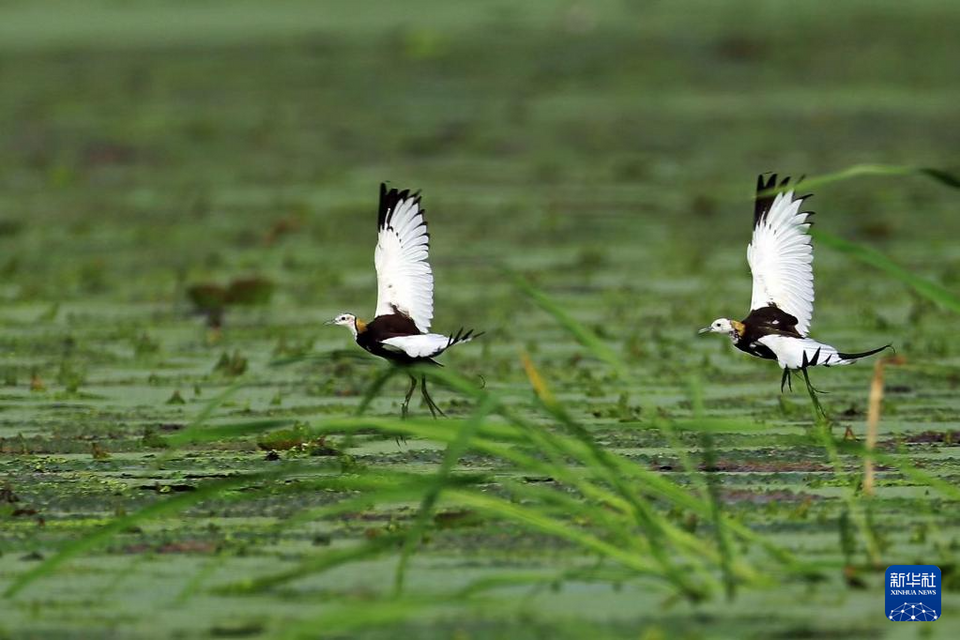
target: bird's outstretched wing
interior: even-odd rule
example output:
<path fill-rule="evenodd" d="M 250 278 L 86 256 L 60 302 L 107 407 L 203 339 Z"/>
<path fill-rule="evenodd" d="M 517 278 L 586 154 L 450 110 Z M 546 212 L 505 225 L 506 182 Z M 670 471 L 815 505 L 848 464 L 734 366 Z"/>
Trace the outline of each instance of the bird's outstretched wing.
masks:
<path fill-rule="evenodd" d="M 433 275 L 429 261 L 429 236 L 419 193 L 410 194 L 408 190 L 387 189 L 385 184 L 381 184 L 378 224 L 379 232 L 375 256 L 378 285 L 378 298 L 375 316 L 401 313 L 412 319 L 420 331 L 425 333 L 429 331 L 433 315 Z"/>
<path fill-rule="evenodd" d="M 455 334 L 450 336 L 430 333 L 426 334 L 406 336 L 399 336 L 386 339 L 382 343 L 385 348 L 399 353 L 403 353 L 412 358 L 427 358 L 439 355 L 452 346 L 470 341 L 482 335 L 471 330 L 465 332 L 461 329 Z"/>
<path fill-rule="evenodd" d="M 751 310 L 773 306 L 797 318 L 796 330 L 803 337 L 809 332 L 813 312 L 814 290 L 812 265 L 813 250 L 809 233 L 811 212 L 799 211 L 806 196 L 795 196 L 788 177 L 777 184 L 775 174 L 765 183 L 762 174 L 758 179 L 753 235 L 747 253 L 753 279 Z"/>

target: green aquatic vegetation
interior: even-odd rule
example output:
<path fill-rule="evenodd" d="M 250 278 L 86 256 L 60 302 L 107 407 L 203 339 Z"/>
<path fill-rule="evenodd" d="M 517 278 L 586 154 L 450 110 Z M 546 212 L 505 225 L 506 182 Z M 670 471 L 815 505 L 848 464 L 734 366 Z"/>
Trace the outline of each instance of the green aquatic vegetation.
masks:
<path fill-rule="evenodd" d="M 0 4 L 3 98 L 0 102 L 0 326 L 0 474 L 18 502 L 0 502 L 0 589 L 17 592 L 0 602 L 0 636 L 23 637 L 408 637 L 888 637 L 897 632 L 875 612 L 881 577 L 870 562 L 935 561 L 956 582 L 956 315 L 955 119 L 956 7 L 941 0 L 919 0 L 908 7 L 837 2 L 828 17 L 816 3 L 697 3 L 697 20 L 675 3 L 445 3 L 319 5 L 293 0 L 225 11 L 211 3 L 91 2 L 72 20 L 50 20 L 50 4 Z M 817 335 L 845 346 L 893 344 L 908 363 L 888 372 L 877 448 L 822 437 L 802 387 L 780 397 L 776 367 L 692 334 L 713 317 L 740 312 L 750 290 L 744 260 L 753 177 L 764 169 L 806 178 L 816 212 Z M 451 419 L 434 421 L 420 406 L 398 420 L 405 380 L 320 323 L 339 311 L 370 312 L 375 288 L 371 258 L 378 182 L 423 189 L 431 233 L 438 332 L 455 318 L 488 333 L 434 369 L 436 399 Z M 871 370 L 855 366 L 816 372 L 821 402 L 838 429 L 862 430 Z M 861 495 L 861 463 L 875 460 L 875 496 Z M 191 301 L 194 285 L 216 285 L 215 300 Z M 231 281 L 257 279 L 229 304 Z M 956 619 L 943 617 L 939 633 L 956 636 Z M 910 57 L 892 46 L 912 42 Z"/>
<path fill-rule="evenodd" d="M 3 595 L 7 597 L 13 596 L 35 581 L 49 575 L 65 562 L 105 543 L 116 534 L 127 530 L 141 522 L 169 513 L 176 513 L 207 498 L 241 486 L 245 483 L 256 481 L 258 477 L 242 477 L 212 484 L 200 490 L 182 494 L 172 498 L 155 502 L 149 507 L 136 513 L 114 519 L 96 531 L 64 546 L 56 554 L 45 560 L 33 570 L 23 573 L 6 588 Z"/>
<path fill-rule="evenodd" d="M 213 371 L 231 377 L 236 377 L 241 375 L 247 370 L 248 364 L 248 360 L 238 351 L 234 351 L 231 355 L 226 352 L 222 353 L 220 358 L 215 365 Z"/>
<path fill-rule="evenodd" d="M 589 436 L 569 418 L 564 418 L 562 407 L 551 400 L 544 400 L 546 410 L 564 421 L 573 434 L 565 445 L 555 434 L 534 438 L 534 444 L 547 444 L 564 457 L 578 451 L 580 462 L 591 469 L 590 476 L 597 476 L 597 480 L 577 479 L 572 483 L 595 498 L 605 496 L 608 504 L 624 510 L 623 515 L 646 532 L 647 544 L 639 547 L 659 559 L 655 563 L 611 545 L 601 538 L 580 530 L 529 503 L 520 506 L 489 495 L 446 486 L 449 468 L 470 445 L 470 435 L 475 432 L 478 439 L 485 437 L 481 424 L 484 416 L 502 403 L 487 392 L 473 390 L 485 397 L 475 419 L 456 432 L 445 431 L 451 439 L 445 464 L 441 466 L 433 490 L 425 494 L 420 517 L 406 539 L 402 558 L 409 557 L 413 542 L 420 538 L 434 502 L 441 495 L 458 505 L 498 518 L 505 518 L 545 533 L 557 536 L 633 569 L 643 575 L 662 575 L 691 597 L 700 598 L 707 594 L 701 590 L 712 581 L 702 567 L 696 571 L 707 583 L 697 586 L 689 583 L 666 556 L 664 544 L 677 545 L 673 552 L 680 551 L 685 563 L 699 564 L 705 551 L 702 546 L 675 529 L 654 512 L 651 504 L 642 501 L 636 487 L 627 488 L 619 478 L 615 458 L 594 444 Z M 157 503 L 138 513 L 123 517 L 84 540 L 69 546 L 12 586 L 7 593 L 12 595 L 34 580 L 47 574 L 67 559 L 106 541 L 110 536 L 138 522 L 166 513 L 175 513 L 203 499 L 236 489 L 241 482 L 254 483 L 274 475 L 303 474 L 302 468 L 221 481 L 163 503 Z M 354 418 L 352 422 L 334 419 L 331 431 L 342 432 L 350 427 L 367 428 L 376 425 L 389 431 L 421 436 L 435 430 L 432 424 L 416 425 L 410 421 Z M 609 516 L 589 511 L 586 504 L 565 500 L 564 508 L 597 525 L 609 524 Z M 567 459 L 555 458 L 553 463 L 535 463 L 530 469 L 562 477 L 569 476 Z M 387 473 L 393 480 L 387 494 L 388 500 L 395 500 L 397 490 L 404 496 L 417 495 L 416 491 L 402 491 L 402 477 Z M 445 372 L 434 377 L 439 381 L 466 390 L 472 389 L 468 381 Z M 383 544 L 379 541 L 345 557 L 349 559 L 366 558 L 383 550 Z M 501 483 L 502 488 L 510 488 L 528 500 L 542 492 L 521 485 Z M 227 429 L 246 434 L 251 424 L 231 425 L 217 431 L 222 437 Z M 521 442 L 528 439 L 527 428 L 504 430 Z M 309 572 L 323 570 L 340 563 L 321 561 L 309 565 Z M 383 498 L 375 493 L 364 497 L 365 505 L 382 504 Z M 754 574 L 747 566 L 736 565 L 741 580 Z M 305 574 L 303 569 L 285 574 L 287 580 Z M 404 560 L 398 569 L 397 588 L 402 584 Z M 614 494 L 594 483 L 613 483 Z M 311 430 L 316 433 L 328 432 L 317 424 Z M 282 578 L 274 576 L 267 584 L 276 585 Z M 217 398 L 209 404 L 219 404 L 223 398 Z M 201 416 L 205 420 L 209 413 L 205 411 Z M 209 435 L 209 426 L 202 433 Z M 314 511 L 314 518 L 323 515 Z"/>
<path fill-rule="evenodd" d="M 847 255 L 854 259 L 867 265 L 881 270 L 893 278 L 906 284 L 920 295 L 946 309 L 960 314 L 960 296 L 941 285 L 928 279 L 922 277 L 904 268 L 882 253 L 870 247 L 850 242 L 840 237 L 815 229 L 812 233 L 816 242 L 823 244 Z"/>
<path fill-rule="evenodd" d="M 625 371 L 623 362 L 613 349 L 608 342 L 604 341 L 582 323 L 578 322 L 556 302 L 519 275 L 508 273 L 517 288 L 533 301 L 539 308 L 547 313 L 582 345 L 588 349 L 593 355 L 621 373 Z"/>

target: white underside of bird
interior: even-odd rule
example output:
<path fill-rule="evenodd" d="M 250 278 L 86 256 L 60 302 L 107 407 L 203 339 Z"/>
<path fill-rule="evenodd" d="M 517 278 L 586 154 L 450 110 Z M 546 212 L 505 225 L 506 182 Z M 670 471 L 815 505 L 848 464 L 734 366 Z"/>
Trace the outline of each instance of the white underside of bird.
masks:
<path fill-rule="evenodd" d="M 473 337 L 462 338 L 458 339 L 454 336 L 450 336 L 439 334 L 428 333 L 419 335 L 401 336 L 386 339 L 382 343 L 386 348 L 404 353 L 413 358 L 429 358 L 440 354 L 453 344 L 459 344 L 471 341 Z"/>
<path fill-rule="evenodd" d="M 813 363 L 817 366 L 833 366 L 853 364 L 857 359 L 844 358 L 842 354 L 833 346 L 819 342 L 811 338 L 799 338 L 777 335 L 767 335 L 756 341 L 771 349 L 776 356 L 778 365 L 782 368 L 795 369 L 800 369 Z"/>

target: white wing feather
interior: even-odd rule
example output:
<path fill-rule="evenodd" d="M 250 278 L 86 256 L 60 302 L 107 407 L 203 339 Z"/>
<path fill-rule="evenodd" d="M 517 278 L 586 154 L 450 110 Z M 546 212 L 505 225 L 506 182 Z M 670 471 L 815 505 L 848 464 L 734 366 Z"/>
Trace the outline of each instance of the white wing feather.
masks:
<path fill-rule="evenodd" d="M 399 192 L 395 189 L 388 192 L 383 185 L 381 191 L 380 227 L 375 255 L 375 263 L 378 281 L 378 298 L 375 316 L 392 314 L 398 311 L 410 317 L 421 331 L 428 332 L 433 316 L 433 275 L 429 261 L 429 236 L 418 194 L 410 195 L 408 191 Z"/>
<path fill-rule="evenodd" d="M 388 348 L 404 353 L 413 358 L 425 358 L 438 355 L 453 344 L 450 337 L 444 335 L 428 334 L 401 336 L 386 339 L 381 343 Z"/>
<path fill-rule="evenodd" d="M 774 334 L 763 336 L 757 341 L 769 348 L 775 353 L 780 368 L 798 369 L 802 367 L 806 357 L 806 362 L 822 366 L 832 366 L 853 364 L 857 358 L 846 358 L 834 347 L 817 341 L 811 338 L 799 338 Z"/>
<path fill-rule="evenodd" d="M 809 231 L 808 212 L 800 212 L 802 198 L 795 198 L 793 190 L 777 194 L 769 210 L 756 223 L 747 254 L 753 280 L 751 310 L 773 305 L 798 319 L 796 330 L 803 336 L 808 335 L 812 318 L 814 297 L 814 289 L 812 265 L 813 251 Z"/>

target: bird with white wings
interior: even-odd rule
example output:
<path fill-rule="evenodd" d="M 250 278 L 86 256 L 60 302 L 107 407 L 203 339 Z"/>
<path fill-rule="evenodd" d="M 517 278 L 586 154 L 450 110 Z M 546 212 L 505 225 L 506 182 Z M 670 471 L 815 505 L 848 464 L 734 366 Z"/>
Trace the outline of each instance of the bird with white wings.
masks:
<path fill-rule="evenodd" d="M 785 177 L 778 185 L 775 173 L 765 183 L 763 174 L 758 177 L 753 236 L 746 252 L 753 279 L 751 311 L 743 321 L 719 318 L 699 332 L 727 334 L 736 348 L 756 357 L 775 360 L 782 369 L 781 392 L 790 381 L 791 372 L 801 370 L 812 396 L 815 390 L 810 383 L 807 371 L 810 367 L 847 365 L 883 350 L 891 345 L 859 353 L 845 353 L 832 346 L 809 337 L 814 302 L 813 249 L 809 233 L 811 212 L 801 210 L 805 196 L 796 196 L 793 187 Z"/>
<path fill-rule="evenodd" d="M 424 363 L 440 365 L 433 359 L 454 345 L 467 342 L 483 334 L 461 329 L 454 336 L 429 332 L 433 315 L 433 274 L 429 261 L 429 235 L 419 192 L 411 194 L 408 190 L 388 189 L 381 183 L 378 222 L 378 240 L 375 252 L 375 262 L 378 284 L 378 297 L 374 320 L 366 323 L 351 313 L 343 313 L 327 323 L 345 326 L 350 330 L 357 344 L 369 352 L 400 366 Z M 429 395 L 425 375 L 420 375 L 422 398 L 433 416 L 444 414 Z M 417 387 L 418 379 L 410 372 L 410 385 L 402 405 L 402 416 L 406 416 L 410 400 Z"/>

